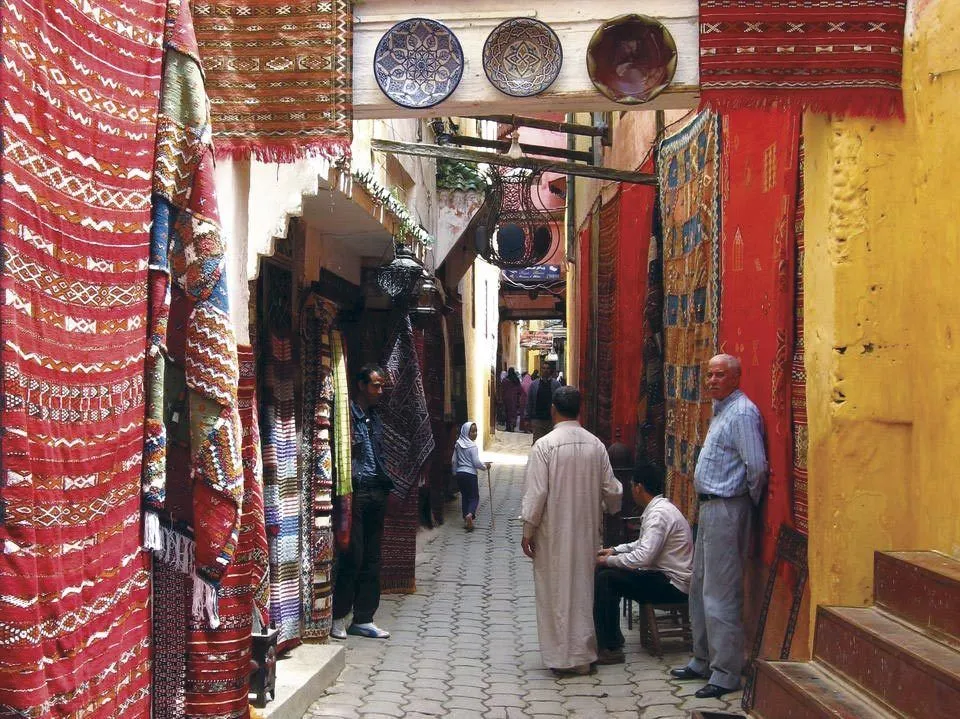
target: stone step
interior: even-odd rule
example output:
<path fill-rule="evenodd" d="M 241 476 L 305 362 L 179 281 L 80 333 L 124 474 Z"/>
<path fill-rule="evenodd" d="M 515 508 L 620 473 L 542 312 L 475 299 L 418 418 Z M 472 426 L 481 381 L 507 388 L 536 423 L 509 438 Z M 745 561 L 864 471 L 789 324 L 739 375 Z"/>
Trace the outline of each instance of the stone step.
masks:
<path fill-rule="evenodd" d="M 817 612 L 814 649 L 814 658 L 857 685 L 888 708 L 919 719 L 955 719 L 960 716 L 960 652 L 876 608 L 820 606 Z"/>
<path fill-rule="evenodd" d="M 832 675 L 822 666 L 814 662 L 789 662 L 759 661 L 752 715 L 764 719 L 896 719 L 897 716 L 869 698 L 854 686 Z"/>
<path fill-rule="evenodd" d="M 928 631 L 938 633 L 947 641 L 960 642 L 960 562 L 942 553 L 930 551 L 900 551 L 896 552 L 875 552 L 874 591 L 876 605 Z"/>

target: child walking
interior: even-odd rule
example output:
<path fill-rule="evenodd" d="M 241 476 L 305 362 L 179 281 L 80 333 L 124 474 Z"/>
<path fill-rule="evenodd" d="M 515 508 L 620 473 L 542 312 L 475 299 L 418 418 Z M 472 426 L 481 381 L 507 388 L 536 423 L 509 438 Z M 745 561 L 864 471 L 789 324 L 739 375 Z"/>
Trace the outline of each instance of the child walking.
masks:
<path fill-rule="evenodd" d="M 478 470 L 485 469 L 489 472 L 490 462 L 482 463 L 479 456 L 479 450 L 475 442 L 478 432 L 476 424 L 468 421 L 463 424 L 460 431 L 460 436 L 455 445 L 453 460 L 452 464 L 457 477 L 462 504 L 462 512 L 465 530 L 469 532 L 473 531 L 479 500 Z"/>

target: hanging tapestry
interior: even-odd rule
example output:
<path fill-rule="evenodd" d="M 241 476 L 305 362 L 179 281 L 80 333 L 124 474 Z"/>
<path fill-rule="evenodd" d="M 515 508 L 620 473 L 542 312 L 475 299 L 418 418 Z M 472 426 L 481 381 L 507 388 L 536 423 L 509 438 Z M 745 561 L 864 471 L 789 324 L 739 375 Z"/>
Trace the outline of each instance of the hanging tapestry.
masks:
<path fill-rule="evenodd" d="M 641 381 L 640 406 L 638 419 L 640 423 L 636 438 L 636 459 L 644 458 L 665 467 L 665 438 L 666 412 L 664 378 L 664 298 L 662 240 L 663 236 L 659 192 L 653 206 L 653 227 L 649 247 L 647 273 L 647 289 L 644 308 L 643 363 L 644 374 Z"/>
<path fill-rule="evenodd" d="M 443 511 L 448 483 L 452 472 L 451 464 L 452 448 L 447 448 L 448 424 L 444 419 L 445 391 L 445 360 L 446 348 L 439 314 L 421 314 L 414 317 L 415 345 L 422 364 L 424 390 L 434 443 L 434 449 L 424 467 L 427 496 L 422 519 L 429 526 L 443 522 Z"/>
<path fill-rule="evenodd" d="M 790 522 L 790 464 L 791 448 L 789 382 L 793 317 L 794 211 L 797 188 L 797 149 L 801 115 L 790 110 L 738 110 L 723 116 L 721 241 L 722 293 L 720 320 L 720 351 L 739 357 L 742 364 L 741 390 L 757 405 L 763 419 L 769 470 L 763 520 L 762 557 L 768 565 L 773 562 L 780 525 Z"/>
<path fill-rule="evenodd" d="M 176 569 L 194 575 L 194 609 L 216 629 L 218 588 L 237 547 L 243 489 L 240 424 L 236 395 L 238 372 L 235 340 L 230 319 L 224 265 L 226 243 L 219 222 L 213 177 L 213 158 L 205 96 L 189 7 L 172 1 L 167 6 L 164 71 L 154 164 L 153 225 L 151 231 L 149 292 L 149 342 L 146 365 L 147 395 L 144 465 L 145 546 L 156 551 L 167 563 L 176 555 Z M 173 440 L 187 453 L 181 466 L 171 467 L 169 457 Z M 175 510 L 167 504 L 173 482 L 182 502 Z M 184 562 L 184 541 L 191 557 Z"/>
<path fill-rule="evenodd" d="M 189 623 L 185 702 L 185 715 L 189 717 L 217 719 L 246 719 L 250 716 L 249 698 L 253 620 L 254 612 L 263 626 L 268 623 L 267 603 L 269 598 L 267 545 L 264 524 L 259 430 L 257 420 L 255 363 L 252 348 L 238 345 L 239 374 L 238 405 L 242 428 L 241 452 L 243 460 L 244 488 L 240 533 L 236 554 L 221 583 L 219 608 L 220 626 L 213 630 L 193 617 Z"/>
<path fill-rule="evenodd" d="M 699 34 L 701 104 L 718 111 L 779 106 L 843 116 L 904 117 L 901 84 L 904 31 L 907 0 L 854 1 L 846 0 L 700 0 Z"/>
<path fill-rule="evenodd" d="M 352 134 L 352 12 L 350 0 L 329 0 L 314 3 L 279 0 L 198 0 L 193 6 L 199 44 L 210 99 L 217 157 L 255 158 L 265 162 L 289 162 L 318 153 L 333 155 L 348 153 Z"/>
<path fill-rule="evenodd" d="M 269 550 L 270 600 L 270 620 L 278 630 L 278 653 L 299 645 L 301 633 L 300 534 L 300 497 L 297 469 L 297 432 L 295 410 L 295 371 L 290 338 L 270 332 L 267 340 L 261 429 L 263 460 L 265 517 Z"/>
<path fill-rule="evenodd" d="M 796 192 L 796 205 L 794 219 L 795 262 L 793 351 L 791 373 L 791 420 L 792 442 L 792 498 L 794 527 L 805 535 L 808 533 L 808 502 L 807 465 L 808 443 L 804 330 L 804 286 L 803 277 L 804 253 L 804 153 L 802 133 L 799 140 L 798 167 L 798 178 Z"/>
<path fill-rule="evenodd" d="M 381 591 L 385 594 L 407 594 L 416 592 L 415 572 L 416 568 L 416 537 L 418 529 L 418 492 L 412 491 L 404 499 L 392 492 L 389 497 L 382 542 Z"/>
<path fill-rule="evenodd" d="M 697 498 L 693 486 L 695 464 L 712 415 L 712 403 L 702 390 L 706 363 L 716 353 L 720 294 L 719 259 L 720 190 L 719 185 L 719 122 L 711 112 L 702 112 L 680 131 L 662 142 L 658 162 L 663 233 L 666 425 L 665 432 L 665 456 L 668 496 L 693 525 L 697 517 Z"/>
<path fill-rule="evenodd" d="M 331 436 L 334 395 L 331 337 L 331 329 L 336 310 L 321 299 L 302 310 L 303 384 L 303 404 L 300 459 L 301 511 L 301 562 L 303 639 L 324 640 L 329 636 L 332 618 L 332 590 L 331 577 L 333 557 L 332 511 L 334 481 Z"/>
<path fill-rule="evenodd" d="M 0 62 L 2 149 L 0 163 L 0 361 L 2 368 L 0 443 L 0 717 L 141 717 L 150 715 L 151 640 L 149 556 L 141 550 L 140 481 L 145 403 L 143 373 L 146 341 L 151 172 L 161 77 L 164 3 L 131 3 L 103 0 L 94 5 L 78 2 L 0 4 Z"/>
<path fill-rule="evenodd" d="M 412 326 L 407 313 L 390 313 L 393 326 L 383 352 L 383 367 L 387 373 L 385 392 L 380 404 L 380 411 L 384 426 L 383 445 L 383 464 L 395 482 L 394 492 L 403 501 L 419 484 L 421 468 L 435 447 L 426 402 L 419 360 L 413 342 Z"/>
<path fill-rule="evenodd" d="M 350 387 L 346 353 L 342 333 L 335 329 L 331 334 L 333 359 L 334 407 L 333 428 L 334 510 L 333 525 L 335 542 L 342 552 L 349 547 L 352 518 L 352 442 L 350 404 Z"/>
<path fill-rule="evenodd" d="M 612 419 L 615 366 L 617 362 L 614 343 L 616 338 L 615 326 L 617 322 L 617 293 L 620 217 L 620 193 L 618 190 L 611 200 L 601 206 L 599 213 L 599 223 L 597 256 L 596 317 L 596 370 L 593 374 L 593 391 L 596 410 L 594 425 L 591 429 L 606 445 L 612 444 Z"/>

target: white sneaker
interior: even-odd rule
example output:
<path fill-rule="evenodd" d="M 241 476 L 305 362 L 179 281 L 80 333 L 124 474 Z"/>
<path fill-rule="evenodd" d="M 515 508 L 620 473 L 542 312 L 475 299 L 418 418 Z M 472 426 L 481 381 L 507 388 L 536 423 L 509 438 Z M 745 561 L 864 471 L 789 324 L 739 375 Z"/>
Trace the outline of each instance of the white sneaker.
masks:
<path fill-rule="evenodd" d="M 345 619 L 333 619 L 330 635 L 333 638 L 343 640 L 347 638 Z"/>
<path fill-rule="evenodd" d="M 370 638 L 381 639 L 385 639 L 390 637 L 389 631 L 380 628 L 372 622 L 360 624 L 351 624 L 347 630 L 348 634 Z"/>

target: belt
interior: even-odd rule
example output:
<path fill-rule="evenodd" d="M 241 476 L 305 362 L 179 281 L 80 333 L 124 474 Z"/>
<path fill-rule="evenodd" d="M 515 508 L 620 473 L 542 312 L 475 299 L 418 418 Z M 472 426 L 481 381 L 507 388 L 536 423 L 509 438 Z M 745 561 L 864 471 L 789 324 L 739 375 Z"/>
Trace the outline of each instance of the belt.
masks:
<path fill-rule="evenodd" d="M 699 502 L 706 502 L 719 499 L 735 499 L 741 496 L 745 496 L 743 494 L 739 495 L 735 495 L 730 497 L 719 495 L 707 493 L 700 493 L 697 495 Z"/>

